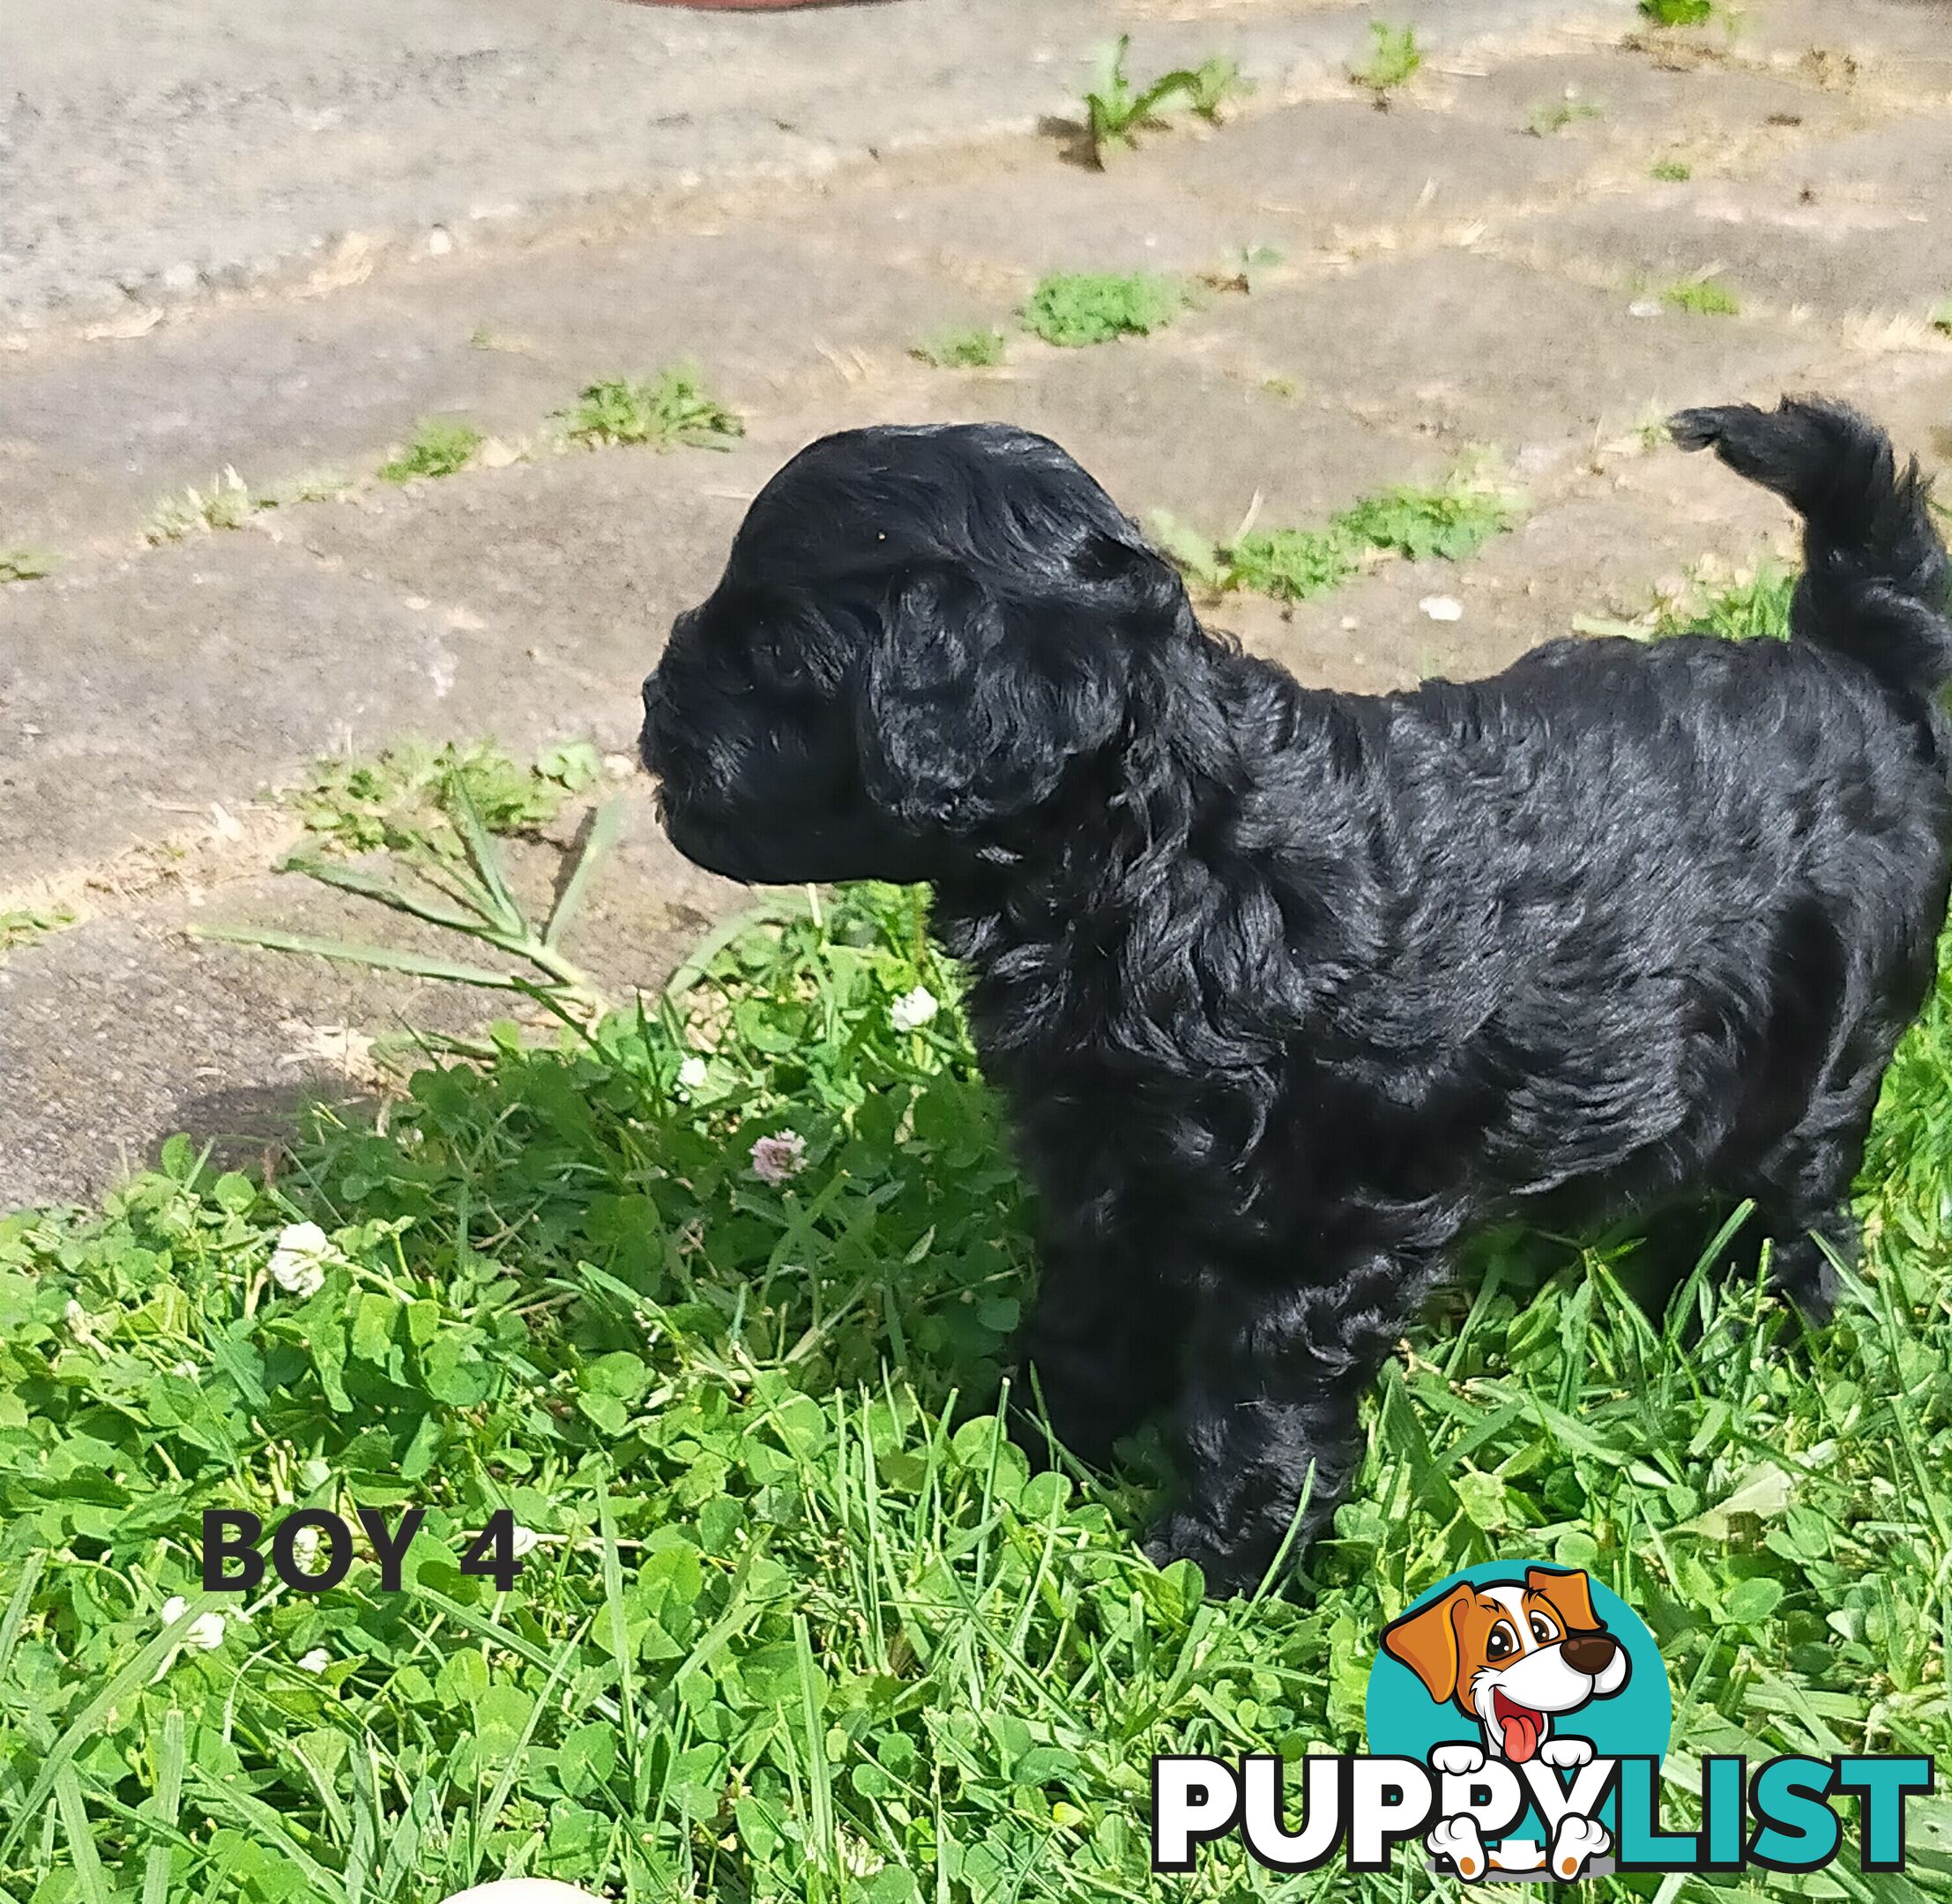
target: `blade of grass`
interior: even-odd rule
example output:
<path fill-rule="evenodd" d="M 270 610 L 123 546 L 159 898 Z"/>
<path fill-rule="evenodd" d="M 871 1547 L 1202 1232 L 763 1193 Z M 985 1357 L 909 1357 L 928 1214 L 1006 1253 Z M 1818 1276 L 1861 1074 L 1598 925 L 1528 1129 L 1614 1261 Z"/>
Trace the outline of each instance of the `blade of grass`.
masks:
<path fill-rule="evenodd" d="M 559 1646 L 556 1660 L 539 1696 L 532 1703 L 521 1736 L 504 1760 L 486 1804 L 475 1819 L 471 1836 L 472 1850 L 466 1876 L 470 1883 L 478 1879 L 481 1857 L 516 1782 L 525 1769 L 525 1759 L 538 1725 L 566 1670 L 577 1657 L 577 1649 L 592 1622 L 585 1621 Z"/>
<path fill-rule="evenodd" d="M 838 1884 L 839 1862 L 831 1772 L 814 1685 L 818 1670 L 814 1661 L 806 1616 L 797 1610 L 794 1616 L 794 1635 L 801 1699 L 801 1714 L 806 1730 L 807 1770 L 811 1809 L 810 1833 L 820 1867 Z"/>
<path fill-rule="evenodd" d="M 183 1641 L 192 1625 L 204 1613 L 221 1610 L 223 1602 L 217 1595 L 205 1594 L 187 1606 L 179 1618 L 154 1636 L 84 1706 L 48 1752 L 18 1814 L 0 1838 L 0 1866 L 4 1866 L 30 1822 L 39 1815 L 63 1769 L 70 1764 L 79 1749 L 97 1737 L 102 1717 L 147 1680 Z"/>
<path fill-rule="evenodd" d="M 195 937 L 350 963 L 416 977 L 498 990 L 520 990 L 525 982 L 513 976 L 409 952 L 261 928 L 197 926 L 190 929 Z"/>
<path fill-rule="evenodd" d="M 541 943 L 554 948 L 572 919 L 585 894 L 588 881 L 599 860 L 610 850 L 622 832 L 624 805 L 620 796 L 601 803 L 585 821 L 579 833 L 575 857 L 541 933 Z"/>
<path fill-rule="evenodd" d="M 678 1000 L 697 985 L 716 958 L 741 934 L 762 924 L 786 924 L 810 916 L 814 908 L 808 896 L 793 890 L 763 900 L 729 918 L 707 934 L 667 983 L 664 994 L 667 999 Z"/>
<path fill-rule="evenodd" d="M 110 1904 L 110 1893 L 93 1839 L 78 1778 L 71 1763 L 63 1764 L 53 1782 L 56 1800 L 70 1848 L 78 1889 L 86 1904 Z"/>
<path fill-rule="evenodd" d="M 21 1578 L 9 1603 L 4 1618 L 0 1619 L 0 1679 L 4 1679 L 16 1647 L 29 1606 L 46 1565 L 47 1555 L 43 1550 L 30 1553 L 23 1565 Z"/>
<path fill-rule="evenodd" d="M 447 789 L 451 803 L 451 815 L 466 849 L 472 866 L 489 893 L 497 912 L 497 923 L 504 932 L 527 939 L 533 936 L 523 911 L 507 884 L 498 850 L 482 819 L 465 776 L 456 772 L 449 777 Z"/>
<path fill-rule="evenodd" d="M 185 1765 L 185 1719 L 181 1707 L 173 1707 L 165 1714 L 161 1743 L 158 1758 L 154 1811 L 166 1832 L 174 1834 L 179 1819 Z M 153 1844 L 145 1854 L 141 1904 L 167 1904 L 172 1870 L 171 1847 L 167 1841 Z"/>
<path fill-rule="evenodd" d="M 602 1543 L 601 1568 L 604 1600 L 601 1617 L 609 1628 L 609 1650 L 618 1663 L 622 1740 L 632 1760 L 633 1777 L 641 1768 L 642 1754 L 637 1752 L 637 1694 L 634 1664 L 635 1649 L 630 1636 L 622 1563 L 607 1476 L 597 1492 L 600 1535 Z"/>
<path fill-rule="evenodd" d="M 315 1891 L 337 1904 L 346 1904 L 346 1892 L 340 1878 L 311 1855 L 287 1828 L 278 1811 L 256 1796 L 215 1778 L 193 1763 L 188 1768 L 188 1784 L 214 1817 L 230 1818 L 246 1835 L 261 1844 L 272 1845 L 302 1871 Z"/>
<path fill-rule="evenodd" d="M 287 861 L 284 869 L 302 874 L 323 884 L 375 901 L 391 909 L 442 927 L 470 933 L 479 931 L 481 919 L 421 898 L 387 880 L 320 859 L 296 859 Z"/>

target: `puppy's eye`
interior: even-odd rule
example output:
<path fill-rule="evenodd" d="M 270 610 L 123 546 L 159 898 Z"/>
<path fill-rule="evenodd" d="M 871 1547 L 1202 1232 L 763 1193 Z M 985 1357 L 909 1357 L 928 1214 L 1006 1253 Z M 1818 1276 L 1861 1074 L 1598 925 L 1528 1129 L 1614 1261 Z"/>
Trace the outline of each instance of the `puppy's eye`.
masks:
<path fill-rule="evenodd" d="M 1529 1623 L 1531 1634 L 1536 1642 L 1542 1646 L 1552 1644 L 1560 1638 L 1559 1631 L 1550 1618 L 1541 1613 L 1535 1611 L 1531 1614 Z"/>
<path fill-rule="evenodd" d="M 1486 1641 L 1486 1655 L 1489 1660 L 1497 1661 L 1509 1656 L 1517 1650 L 1518 1643 L 1516 1633 L 1507 1622 L 1501 1621 L 1492 1630 Z"/>

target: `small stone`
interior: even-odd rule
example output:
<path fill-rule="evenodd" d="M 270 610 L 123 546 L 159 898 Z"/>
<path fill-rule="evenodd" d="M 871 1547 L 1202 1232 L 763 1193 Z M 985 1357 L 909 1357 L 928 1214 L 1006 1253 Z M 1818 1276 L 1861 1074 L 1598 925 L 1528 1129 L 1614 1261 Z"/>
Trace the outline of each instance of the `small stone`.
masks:
<path fill-rule="evenodd" d="M 1461 620 L 1464 613 L 1463 604 L 1454 597 L 1433 595 L 1422 599 L 1419 604 L 1419 610 L 1431 621 L 1442 622 L 1455 622 Z"/>
<path fill-rule="evenodd" d="M 1628 305 L 1628 316 L 1637 318 L 1648 318 L 1660 316 L 1664 307 L 1658 299 L 1637 299 Z"/>
<path fill-rule="evenodd" d="M 454 241 L 451 233 L 443 227 L 436 227 L 429 232 L 427 241 L 427 249 L 429 255 L 437 257 L 447 255 L 454 249 Z"/>

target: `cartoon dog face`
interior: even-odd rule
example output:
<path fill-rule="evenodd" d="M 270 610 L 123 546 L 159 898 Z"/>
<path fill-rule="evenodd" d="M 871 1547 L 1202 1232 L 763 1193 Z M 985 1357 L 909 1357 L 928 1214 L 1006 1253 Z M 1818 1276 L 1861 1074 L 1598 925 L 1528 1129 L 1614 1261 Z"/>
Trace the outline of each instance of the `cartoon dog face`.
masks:
<path fill-rule="evenodd" d="M 1522 1584 L 1460 1584 L 1437 1600 L 1393 1623 L 1382 1636 L 1385 1651 L 1416 1673 L 1433 1699 L 1454 1707 L 1480 1724 L 1487 1752 L 1517 1763 L 1531 1758 L 1552 1730 L 1552 1719 L 1620 1692 L 1629 1676 L 1628 1655 L 1594 1614 L 1588 1576 L 1583 1572 L 1531 1567 Z"/>

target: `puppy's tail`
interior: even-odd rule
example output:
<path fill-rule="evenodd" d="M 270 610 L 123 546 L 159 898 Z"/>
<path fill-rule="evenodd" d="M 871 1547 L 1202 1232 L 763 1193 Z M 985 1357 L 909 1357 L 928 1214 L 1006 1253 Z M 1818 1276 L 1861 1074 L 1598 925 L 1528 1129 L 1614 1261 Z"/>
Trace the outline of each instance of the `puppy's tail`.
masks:
<path fill-rule="evenodd" d="M 1892 688 L 1914 695 L 1933 695 L 1952 678 L 1952 566 L 1930 517 L 1929 487 L 1914 460 L 1901 471 L 1884 431 L 1840 402 L 1785 398 L 1774 413 L 1743 405 L 1683 411 L 1669 421 L 1673 438 L 1686 450 L 1711 447 L 1732 469 L 1781 495 L 1804 517 L 1806 565 L 1791 607 L 1791 636 L 1849 655 Z"/>

